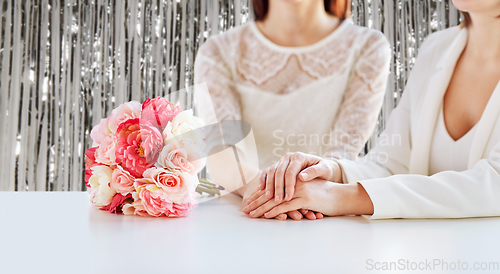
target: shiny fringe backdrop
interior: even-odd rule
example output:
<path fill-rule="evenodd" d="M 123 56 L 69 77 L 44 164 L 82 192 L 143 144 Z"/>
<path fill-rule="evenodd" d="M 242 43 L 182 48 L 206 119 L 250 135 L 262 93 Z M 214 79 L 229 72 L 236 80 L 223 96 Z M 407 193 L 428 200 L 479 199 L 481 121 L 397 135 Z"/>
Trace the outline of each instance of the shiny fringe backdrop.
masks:
<path fill-rule="evenodd" d="M 76 0 L 66 1 L 44 0 L 0 0 L 0 190 L 33 191 L 84 191 L 83 177 L 84 171 L 83 154 L 91 143 L 89 135 L 91 127 L 118 105 L 129 100 L 143 100 L 148 97 L 163 96 L 193 84 L 193 65 L 197 50 L 208 37 L 247 22 L 252 17 L 251 0 Z M 398 101 L 420 45 L 426 36 L 430 33 L 459 23 L 459 14 L 447 0 L 353 0 L 353 23 L 383 31 L 391 43 L 394 53 L 387 96 L 372 143 L 385 125 L 386 118 Z M 191 105 L 191 97 L 178 98 L 186 107 Z"/>

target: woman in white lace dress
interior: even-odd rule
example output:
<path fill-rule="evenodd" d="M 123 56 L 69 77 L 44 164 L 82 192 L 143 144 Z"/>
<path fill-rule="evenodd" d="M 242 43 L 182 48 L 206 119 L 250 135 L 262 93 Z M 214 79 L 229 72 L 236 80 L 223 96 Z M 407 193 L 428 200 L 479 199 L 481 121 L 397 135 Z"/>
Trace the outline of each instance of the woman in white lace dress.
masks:
<path fill-rule="evenodd" d="M 217 120 L 242 120 L 251 124 L 255 138 L 260 169 L 266 168 L 278 161 L 287 152 L 302 152 L 329 157 L 355 159 L 372 133 L 383 101 L 389 69 L 390 51 L 389 45 L 383 34 L 377 31 L 353 25 L 348 18 L 350 1 L 299 0 L 295 1 L 276 0 L 272 1 L 253 1 L 257 20 L 208 39 L 200 49 L 195 61 L 195 82 L 207 84 Z M 281 193 L 269 193 L 281 200 L 290 198 Z M 201 116 L 210 115 L 201 109 Z"/>

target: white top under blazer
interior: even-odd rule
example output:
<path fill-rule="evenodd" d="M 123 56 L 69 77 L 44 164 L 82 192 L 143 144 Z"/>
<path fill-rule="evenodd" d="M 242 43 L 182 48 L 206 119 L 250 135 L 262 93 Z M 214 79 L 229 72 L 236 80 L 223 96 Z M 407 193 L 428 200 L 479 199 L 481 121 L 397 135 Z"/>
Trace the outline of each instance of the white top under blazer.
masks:
<path fill-rule="evenodd" d="M 447 170 L 462 171 L 467 170 L 470 150 L 476 129 L 476 124 L 467 133 L 457 140 L 455 140 L 450 136 L 445 124 L 443 110 L 442 106 L 440 112 L 435 128 L 431 148 L 429 166 L 429 174 L 432 175 Z"/>
<path fill-rule="evenodd" d="M 374 205 L 374 213 L 370 218 L 374 219 L 389 218 L 453 218 L 491 216 L 500 216 L 500 118 L 500 83 L 496 86 L 480 119 L 476 126 L 468 156 L 467 170 L 463 171 L 452 170 L 440 172 L 430 176 L 429 163 L 435 127 L 444 97 L 458 59 L 466 46 L 468 32 L 466 28 L 454 27 L 430 35 L 420 49 L 417 60 L 400 102 L 396 109 L 392 112 L 386 127 L 379 140 L 386 140 L 377 144 L 367 156 L 354 160 L 338 160 L 346 183 L 360 183 L 368 193 Z"/>

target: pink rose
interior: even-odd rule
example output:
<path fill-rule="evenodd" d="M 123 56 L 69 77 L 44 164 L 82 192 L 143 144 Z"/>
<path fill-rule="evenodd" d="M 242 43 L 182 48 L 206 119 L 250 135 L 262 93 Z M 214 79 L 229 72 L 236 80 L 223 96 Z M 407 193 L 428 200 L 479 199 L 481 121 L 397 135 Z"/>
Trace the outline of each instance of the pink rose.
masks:
<path fill-rule="evenodd" d="M 143 102 L 142 107 L 142 111 L 141 118 L 147 120 L 161 131 L 165 128 L 168 122 L 172 121 L 177 114 L 181 112 L 181 108 L 179 106 L 175 106 L 170 102 L 166 99 L 161 97 L 157 97 L 153 99 L 147 99 Z"/>
<path fill-rule="evenodd" d="M 107 119 L 101 119 L 100 123 L 92 129 L 90 135 L 95 144 L 98 145 L 105 139 L 113 135 L 113 133 L 109 130 L 108 126 L 108 122 L 109 118 L 105 118 Z"/>
<path fill-rule="evenodd" d="M 196 174 L 202 170 L 205 167 L 206 163 L 206 153 L 197 149 L 191 146 L 187 146 L 183 148 L 186 150 L 187 154 L 187 159 L 190 164 L 194 167 L 194 171 L 190 174 Z"/>
<path fill-rule="evenodd" d="M 182 148 L 178 148 L 175 144 L 171 143 L 165 146 L 159 156 L 156 166 L 163 168 L 175 169 L 180 171 L 189 173 L 194 175 L 196 172 L 195 168 L 188 160 L 188 154 L 186 150 Z"/>
<path fill-rule="evenodd" d="M 119 165 L 117 165 L 112 174 L 111 186 L 119 193 L 125 194 L 130 193 L 134 191 L 134 185 L 135 177 L 132 176 L 129 172 L 125 170 Z"/>
<path fill-rule="evenodd" d="M 117 214 L 122 213 L 122 209 L 126 201 L 129 200 L 132 202 L 132 194 L 130 194 L 130 193 L 125 196 L 121 195 L 123 194 L 117 193 L 113 198 L 110 204 L 106 206 L 99 208 L 102 210 L 108 211 L 108 212 Z"/>
<path fill-rule="evenodd" d="M 136 189 L 138 189 L 139 196 L 141 200 L 142 204 L 149 215 L 153 216 L 158 217 L 163 215 L 169 217 L 174 217 L 185 216 L 189 214 L 189 209 L 194 207 L 195 205 L 190 203 L 182 204 L 178 204 L 171 201 L 163 195 L 165 193 L 153 183 L 151 179 L 137 179 L 136 182 Z"/>
<path fill-rule="evenodd" d="M 152 125 L 148 121 L 136 118 L 127 120 L 118 127 L 116 136 L 118 144 L 115 154 L 116 158 L 116 163 L 120 164 L 125 170 L 129 171 L 131 175 L 137 178 L 142 177 L 142 173 L 156 162 L 163 147 L 163 142 L 161 133 Z"/>
<path fill-rule="evenodd" d="M 141 104 L 135 100 L 130 102 L 124 103 L 115 109 L 113 111 L 109 118 L 108 125 L 110 131 L 115 134 L 120 124 L 125 121 L 129 119 L 140 118 L 141 116 Z"/>
<path fill-rule="evenodd" d="M 115 164 L 115 153 L 117 145 L 116 137 L 111 135 L 112 136 L 107 136 L 101 140 L 100 144 L 95 152 L 95 157 L 96 161 L 103 164 L 110 165 Z"/>
<path fill-rule="evenodd" d="M 154 167 L 147 170 L 143 173 L 145 179 L 149 179 L 160 189 L 164 192 L 164 196 L 169 200 L 180 204 L 192 202 L 192 198 L 190 194 L 191 186 L 191 182 L 186 182 L 183 174 L 177 171 L 170 171 L 160 168 L 154 168 Z"/>

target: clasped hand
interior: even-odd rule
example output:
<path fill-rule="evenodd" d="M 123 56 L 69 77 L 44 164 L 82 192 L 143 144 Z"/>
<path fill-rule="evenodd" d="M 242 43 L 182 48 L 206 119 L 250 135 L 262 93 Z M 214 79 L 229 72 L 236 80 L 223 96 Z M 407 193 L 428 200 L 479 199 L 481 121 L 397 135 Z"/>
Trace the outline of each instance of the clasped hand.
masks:
<path fill-rule="evenodd" d="M 308 219 L 319 219 L 323 218 L 323 214 L 330 216 L 338 215 L 339 213 L 335 197 L 338 185 L 332 181 L 341 182 L 341 173 L 340 168 L 336 162 L 328 160 L 312 155 L 301 153 L 288 153 L 277 163 L 265 170 L 260 177 L 258 190 L 244 200 L 244 212 L 254 219 L 263 216 L 266 218 L 276 218 L 282 220 L 286 219 L 287 215 L 296 220 L 300 220 L 304 216 Z"/>

